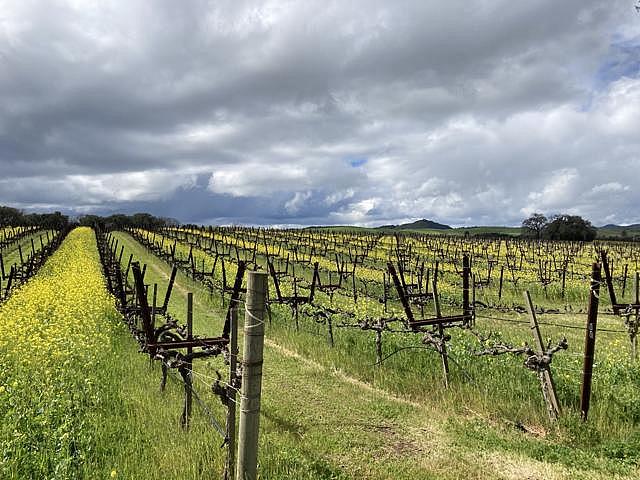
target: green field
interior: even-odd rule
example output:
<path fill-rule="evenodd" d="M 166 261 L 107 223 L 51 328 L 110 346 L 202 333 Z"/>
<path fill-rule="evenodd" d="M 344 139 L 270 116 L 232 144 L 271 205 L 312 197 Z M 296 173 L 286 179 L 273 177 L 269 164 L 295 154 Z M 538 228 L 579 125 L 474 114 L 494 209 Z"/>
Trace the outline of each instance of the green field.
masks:
<path fill-rule="evenodd" d="M 638 478 L 640 449 L 639 364 L 629 362 L 625 335 L 600 333 L 590 422 L 581 423 L 577 410 L 583 330 L 568 330 L 546 324 L 584 325 L 584 314 L 540 315 L 544 335 L 555 339 L 566 334 L 571 348 L 554 358 L 555 379 L 564 412 L 558 424 L 549 423 L 535 374 L 522 367 L 522 360 L 512 357 L 473 357 L 478 342 L 463 329 L 452 329 L 450 389 L 444 389 L 438 354 L 422 347 L 418 335 L 384 333 L 384 353 L 409 345 L 419 348 L 396 353 L 380 366 L 375 365 L 374 333 L 350 328 L 336 329 L 334 348 L 327 344 L 326 327 L 301 314 L 299 331 L 294 328 L 289 307 L 274 305 L 266 331 L 259 459 L 260 479 L 514 478 Z M 183 387 L 170 380 L 164 393 L 159 391 L 160 369 L 143 355 L 114 308 L 114 301 L 106 292 L 92 230 L 79 229 L 72 232 L 39 273 L 0 307 L 2 393 L 0 399 L 2 457 L 0 468 L 3 478 L 110 478 L 191 479 L 220 476 L 225 464 L 221 438 L 210 423 L 210 414 L 222 423 L 225 410 L 209 389 L 217 371 L 226 371 L 221 358 L 195 363 L 196 387 L 208 409 L 195 405 L 190 431 L 180 429 Z M 194 292 L 194 333 L 202 335 L 219 335 L 225 317 L 221 297 L 179 272 L 168 312 L 184 322 L 187 292 Z M 172 268 L 124 232 L 116 232 L 124 268 L 129 255 L 147 265 L 145 281 L 163 293 Z M 503 340 L 513 342 L 528 338 L 528 327 L 478 317 L 478 332 L 498 331 Z M 603 314 L 599 327 L 619 331 L 621 320 Z M 514 320 L 526 320 L 526 316 L 512 312 L 499 315 Z"/>

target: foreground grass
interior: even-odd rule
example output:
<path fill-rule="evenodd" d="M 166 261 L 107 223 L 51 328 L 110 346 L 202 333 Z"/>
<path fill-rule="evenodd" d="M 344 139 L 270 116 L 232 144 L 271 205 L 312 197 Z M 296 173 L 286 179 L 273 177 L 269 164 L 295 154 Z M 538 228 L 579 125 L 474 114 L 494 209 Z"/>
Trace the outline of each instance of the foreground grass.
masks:
<path fill-rule="evenodd" d="M 262 478 L 523 478 L 636 478 L 638 474 L 637 445 L 640 440 L 634 420 L 627 418 L 608 424 L 617 415 L 624 417 L 628 412 L 609 412 L 612 400 L 605 395 L 598 397 L 598 384 L 594 404 L 594 422 L 583 425 L 572 412 L 567 414 L 558 428 L 550 428 L 544 420 L 544 410 L 534 375 L 524 370 L 515 359 L 488 359 L 463 366 L 472 379 L 454 367 L 452 390 L 442 392 L 438 360 L 430 352 L 396 355 L 381 369 L 373 366 L 373 340 L 364 332 L 339 331 L 336 347 L 332 349 L 325 344 L 323 328 L 312 324 L 303 325 L 302 331 L 294 332 L 287 311 L 275 312 L 268 330 L 265 366 L 263 419 L 260 454 Z M 217 299 L 211 299 L 201 287 L 179 274 L 170 309 L 178 318 L 184 318 L 186 290 L 196 294 L 196 332 L 218 334 L 223 314 Z M 118 233 L 117 237 L 128 253 L 149 264 L 146 281 L 164 286 L 170 270 L 168 266 L 148 253 L 127 235 Z M 575 404 L 576 392 L 560 385 L 560 395 L 564 404 Z M 514 427 L 520 422 L 540 430 L 541 436 L 524 434 Z M 212 375 L 214 367 L 200 364 L 201 374 Z M 394 339 L 385 337 L 385 345 L 392 349 Z M 603 385 L 601 391 L 612 391 Z M 481 376 L 488 371 L 492 377 Z"/>

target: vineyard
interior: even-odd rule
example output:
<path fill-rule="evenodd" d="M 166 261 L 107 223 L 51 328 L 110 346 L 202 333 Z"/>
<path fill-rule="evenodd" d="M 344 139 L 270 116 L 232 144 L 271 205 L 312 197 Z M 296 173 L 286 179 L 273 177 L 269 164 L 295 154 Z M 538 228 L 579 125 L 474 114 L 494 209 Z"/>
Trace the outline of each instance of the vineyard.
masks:
<path fill-rule="evenodd" d="M 450 373 L 457 376 L 459 383 L 472 384 L 482 378 L 496 378 L 496 367 L 519 366 L 510 359 L 481 359 L 482 353 L 495 357 L 532 341 L 523 292 L 529 292 L 546 336 L 571 344 L 566 355 L 559 354 L 553 366 L 559 371 L 561 403 L 571 405 L 580 387 L 586 310 L 591 290 L 593 261 L 604 260 L 608 284 L 614 303 L 628 301 L 629 308 L 623 312 L 603 295 L 599 332 L 606 336 L 599 353 L 598 371 L 607 376 L 611 371 L 628 368 L 625 378 L 635 377 L 638 292 L 637 269 L 639 251 L 635 244 L 534 243 L 514 240 L 470 241 L 454 237 L 414 236 L 378 236 L 313 232 L 236 229 L 203 230 L 131 231 L 133 237 L 163 259 L 184 269 L 187 274 L 224 298 L 238 264 L 269 272 L 272 282 L 270 304 L 278 319 L 284 319 L 278 327 L 326 338 L 329 348 L 348 346 L 329 353 L 334 366 L 364 375 L 385 389 L 413 397 L 423 397 L 425 386 L 440 382 L 437 357 L 446 364 L 450 358 L 456 366 L 453 373 L 444 364 L 444 387 L 448 386 Z M 500 406 L 499 415 L 512 416 L 523 410 L 522 396 L 528 397 L 528 416 L 522 420 L 535 423 L 541 419 L 539 398 L 528 387 L 532 382 L 525 371 L 510 368 L 502 373 L 517 382 L 509 386 L 511 393 L 517 392 L 517 406 L 488 394 L 506 386 L 483 381 L 485 399 Z M 601 403 L 604 424 L 621 421 L 609 406 L 613 398 L 629 416 L 631 431 L 639 413 L 632 384 L 606 383 L 598 386 L 597 395 L 606 400 Z M 430 350 L 441 355 L 416 355 L 415 349 Z M 478 392 L 472 388 L 466 392 L 472 404 Z M 387 373 L 378 375 L 378 366 Z"/>
<path fill-rule="evenodd" d="M 0 301 L 8 298 L 12 290 L 25 282 L 37 272 L 47 258 L 57 247 L 64 238 L 67 232 L 63 231 L 40 229 L 36 227 L 9 227 L 0 230 Z"/>
<path fill-rule="evenodd" d="M 636 343 L 640 312 L 640 245 L 629 242 L 542 242 L 512 238 L 485 239 L 414 233 L 390 234 L 317 229 L 289 230 L 229 227 L 93 230 L 84 227 L 70 232 L 8 227 L 0 232 L 3 294 L 0 298 L 0 410 L 2 414 L 2 478 L 199 478 L 234 473 L 237 412 L 245 398 L 239 385 L 250 373 L 238 346 L 247 338 L 246 321 L 258 315 L 249 304 L 248 272 L 263 272 L 269 287 L 263 319 L 265 350 L 258 474 L 267 478 L 637 478 L 640 458 L 640 371 Z"/>

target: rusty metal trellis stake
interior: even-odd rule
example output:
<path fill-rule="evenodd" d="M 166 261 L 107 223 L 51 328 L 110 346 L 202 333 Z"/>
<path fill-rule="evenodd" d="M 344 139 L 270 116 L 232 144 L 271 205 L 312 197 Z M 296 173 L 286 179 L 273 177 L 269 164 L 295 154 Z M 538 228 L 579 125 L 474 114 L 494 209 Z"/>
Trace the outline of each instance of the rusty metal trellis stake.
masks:
<path fill-rule="evenodd" d="M 583 376 L 581 390 L 581 416 L 583 421 L 587 420 L 590 403 L 593 363 L 594 359 L 598 309 L 599 299 L 599 292 L 601 280 L 601 267 L 599 263 L 594 263 L 592 269 L 592 278 L 590 290 L 590 296 L 588 308 L 588 313 L 587 326 L 585 334 L 585 344 L 583 370 Z"/>

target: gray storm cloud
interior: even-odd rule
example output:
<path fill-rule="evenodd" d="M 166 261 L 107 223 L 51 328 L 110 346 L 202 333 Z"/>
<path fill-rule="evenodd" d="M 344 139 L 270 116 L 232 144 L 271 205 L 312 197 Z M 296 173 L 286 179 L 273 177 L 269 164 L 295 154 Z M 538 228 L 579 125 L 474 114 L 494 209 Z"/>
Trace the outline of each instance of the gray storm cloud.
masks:
<path fill-rule="evenodd" d="M 26 208 L 57 208 L 73 213 L 145 210 L 191 222 L 278 224 L 354 223 L 371 225 L 424 217 L 456 224 L 516 224 L 532 211 L 581 213 L 597 223 L 640 223 L 640 193 L 634 182 L 640 168 L 640 19 L 631 0 L 507 2 L 375 1 L 265 1 L 4 1 L 0 6 L 0 203 Z"/>

